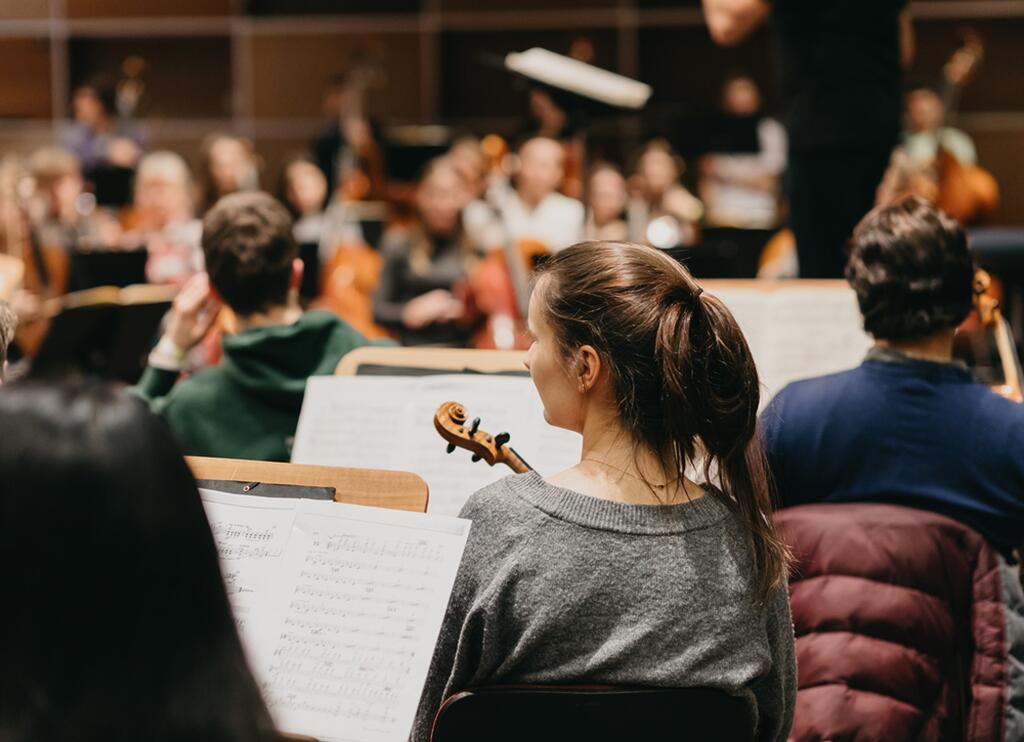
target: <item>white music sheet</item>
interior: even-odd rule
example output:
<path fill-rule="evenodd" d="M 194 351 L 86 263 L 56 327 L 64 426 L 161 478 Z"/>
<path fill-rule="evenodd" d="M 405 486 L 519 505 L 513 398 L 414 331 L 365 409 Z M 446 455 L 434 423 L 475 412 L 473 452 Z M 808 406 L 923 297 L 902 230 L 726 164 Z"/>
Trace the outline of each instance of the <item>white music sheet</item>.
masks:
<path fill-rule="evenodd" d="M 231 494 L 201 488 L 203 504 L 219 553 L 222 572 L 237 624 L 244 631 L 257 600 L 264 591 L 269 577 L 281 563 L 291 535 L 298 499 L 257 497 Z"/>
<path fill-rule="evenodd" d="M 763 389 L 762 406 L 787 384 L 793 381 L 848 369 L 859 365 L 873 341 L 863 330 L 861 317 L 854 292 L 847 287 L 793 286 L 768 290 L 751 281 L 751 288 L 727 287 L 713 287 L 713 281 L 708 291 L 721 299 L 731 310 L 746 337 L 757 366 Z"/>
<path fill-rule="evenodd" d="M 455 516 L 473 492 L 511 473 L 506 467 L 471 461 L 471 452 L 461 449 L 446 455 L 446 443 L 434 429 L 433 418 L 437 408 L 445 401 L 462 402 L 471 417 L 481 417 L 481 428 L 490 433 L 511 432 L 510 446 L 541 474 L 553 474 L 579 463 L 581 436 L 546 424 L 540 400 L 530 378 L 458 374 L 417 377 L 313 377 L 308 382 L 292 455 L 293 463 L 406 470 L 422 476 L 429 485 L 429 512 Z"/>
<path fill-rule="evenodd" d="M 320 501 L 267 498 L 202 491 L 224 564 L 247 559 L 239 583 L 249 587 L 242 637 L 254 671 L 279 728 L 286 732 L 311 736 L 327 742 L 403 742 L 408 738 L 470 527 L 466 520 Z M 273 556 L 247 547 L 271 530 L 264 543 L 273 543 L 275 533 L 287 521 L 291 523 L 283 554 Z"/>

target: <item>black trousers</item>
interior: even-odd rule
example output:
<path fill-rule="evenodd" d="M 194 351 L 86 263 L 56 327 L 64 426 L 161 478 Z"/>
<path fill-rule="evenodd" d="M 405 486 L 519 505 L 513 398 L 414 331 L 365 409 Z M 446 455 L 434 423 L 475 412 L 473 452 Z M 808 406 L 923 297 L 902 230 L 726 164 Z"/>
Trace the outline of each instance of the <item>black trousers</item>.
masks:
<path fill-rule="evenodd" d="M 799 263 L 799 275 L 803 278 L 842 278 L 845 262 L 846 246 L 855 225 L 874 205 L 875 194 L 889 161 L 892 147 L 884 146 L 871 150 L 857 150 L 789 152 L 788 179 L 790 222 L 795 237 Z"/>

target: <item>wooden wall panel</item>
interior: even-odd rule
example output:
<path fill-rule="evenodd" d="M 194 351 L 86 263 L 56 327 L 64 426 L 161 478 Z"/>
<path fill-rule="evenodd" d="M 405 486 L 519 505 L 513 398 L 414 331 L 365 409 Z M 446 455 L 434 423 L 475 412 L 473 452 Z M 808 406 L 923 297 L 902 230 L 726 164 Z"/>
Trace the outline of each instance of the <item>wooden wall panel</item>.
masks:
<path fill-rule="evenodd" d="M 70 80 L 71 88 L 97 75 L 112 81 L 119 79 L 121 64 L 128 55 L 139 55 L 148 62 L 143 78 L 146 84 L 146 94 L 139 113 L 144 117 L 188 118 L 225 116 L 231 114 L 232 76 L 230 40 L 226 37 L 193 36 L 182 38 L 145 37 L 134 39 L 112 38 L 73 38 L 69 44 Z"/>
<path fill-rule="evenodd" d="M 72 18 L 105 18 L 178 16 L 201 16 L 206 17 L 231 15 L 233 4 L 232 0 L 64 0 L 67 17 Z"/>
<path fill-rule="evenodd" d="M 43 118 L 51 116 L 51 91 L 50 48 L 48 40 L 25 38 L 0 38 L 0 68 L 7 73 L 0 76 L 0 117 Z"/>
<path fill-rule="evenodd" d="M 414 120 L 420 116 L 423 92 L 420 86 L 420 40 L 417 34 L 402 33 L 356 34 L 306 34 L 295 36 L 256 34 L 250 43 L 253 62 L 253 107 L 255 116 L 275 118 L 304 118 L 321 116 L 322 90 L 330 77 L 344 71 L 355 53 L 359 52 L 379 60 L 383 73 L 380 87 L 372 87 L 367 94 L 367 107 L 370 112 L 391 118 Z"/>
<path fill-rule="evenodd" d="M 990 170 L 1000 185 L 1002 197 L 999 210 L 992 222 L 999 224 L 1010 224 L 1024 226 L 1024 123 L 1019 129 L 998 131 L 965 129 L 974 137 L 980 163 Z"/>
<path fill-rule="evenodd" d="M 1024 57 L 1020 46 L 1024 37 L 1024 18 L 1006 18 L 965 21 L 955 20 L 916 20 L 914 24 L 917 42 L 917 56 L 909 75 L 927 78 L 938 78 L 944 64 L 951 54 L 961 43 L 960 30 L 966 26 L 980 32 L 985 45 L 985 57 L 974 80 L 969 83 L 963 93 L 961 107 L 964 112 L 981 111 L 1024 111 Z"/>
<path fill-rule="evenodd" d="M 49 4 L 48 0 L 0 0 L 0 18 L 5 19 L 32 19 L 45 18 L 49 16 Z"/>
<path fill-rule="evenodd" d="M 325 15 L 352 14 L 405 14 L 418 13 L 421 6 L 420 0 L 247 0 L 246 12 L 253 15 L 283 15 L 287 16 L 306 15 Z"/>

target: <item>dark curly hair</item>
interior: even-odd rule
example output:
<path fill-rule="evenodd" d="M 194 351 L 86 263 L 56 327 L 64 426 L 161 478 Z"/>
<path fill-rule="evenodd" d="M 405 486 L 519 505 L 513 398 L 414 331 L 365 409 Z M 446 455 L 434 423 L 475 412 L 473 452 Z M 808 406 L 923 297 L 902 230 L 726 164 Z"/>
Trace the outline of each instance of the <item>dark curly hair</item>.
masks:
<path fill-rule="evenodd" d="M 242 316 L 263 312 L 286 303 L 292 274 L 292 264 L 299 254 L 292 233 L 292 221 L 287 209 L 270 195 L 262 192 L 240 192 L 224 196 L 204 216 L 202 242 L 206 265 L 212 285 L 235 313 Z"/>
<path fill-rule="evenodd" d="M 922 338 L 959 325 L 972 309 L 974 267 L 964 232 L 959 223 L 922 198 L 910 195 L 892 205 L 874 209 L 854 229 L 844 276 L 856 292 L 866 331 L 877 339 L 898 340 Z"/>

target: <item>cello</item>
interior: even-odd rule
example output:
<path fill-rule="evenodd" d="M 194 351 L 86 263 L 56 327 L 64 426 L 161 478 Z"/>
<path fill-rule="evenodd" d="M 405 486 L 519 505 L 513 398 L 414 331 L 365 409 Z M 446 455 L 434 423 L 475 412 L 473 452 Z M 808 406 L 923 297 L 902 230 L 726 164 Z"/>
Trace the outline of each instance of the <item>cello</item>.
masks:
<path fill-rule="evenodd" d="M 993 391 L 1006 398 L 1019 403 L 1024 403 L 1024 373 L 1009 324 L 1003 316 L 998 299 L 994 295 L 992 278 L 984 271 L 978 270 L 975 275 L 975 301 L 981 325 L 993 332 L 999 359 L 1003 374 L 1003 383 L 993 387 Z"/>

